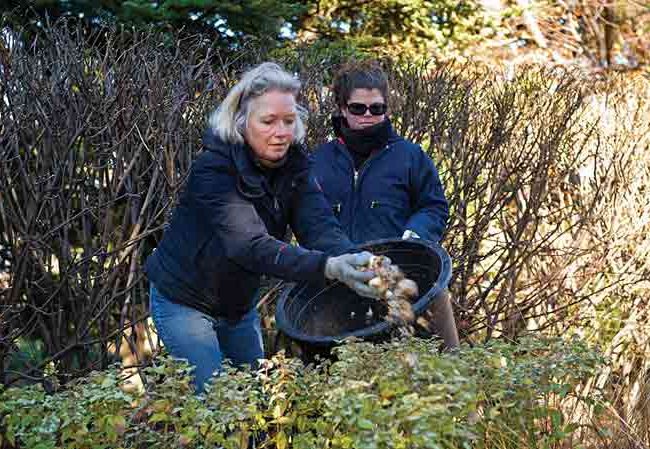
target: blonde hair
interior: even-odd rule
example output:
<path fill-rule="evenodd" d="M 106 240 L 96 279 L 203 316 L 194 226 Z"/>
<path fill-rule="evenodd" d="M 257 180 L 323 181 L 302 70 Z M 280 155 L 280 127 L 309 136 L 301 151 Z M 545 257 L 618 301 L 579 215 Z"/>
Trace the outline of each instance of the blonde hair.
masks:
<path fill-rule="evenodd" d="M 229 92 L 224 100 L 212 114 L 209 120 L 209 125 L 216 134 L 223 140 L 230 143 L 244 143 L 244 135 L 250 111 L 249 105 L 252 100 L 270 91 L 276 90 L 293 94 L 296 98 L 301 87 L 300 81 L 283 69 L 276 63 L 264 62 L 245 73 L 240 80 Z M 302 142 L 305 136 L 305 127 L 304 123 L 307 117 L 307 110 L 296 103 L 297 115 L 295 125 L 294 142 Z"/>

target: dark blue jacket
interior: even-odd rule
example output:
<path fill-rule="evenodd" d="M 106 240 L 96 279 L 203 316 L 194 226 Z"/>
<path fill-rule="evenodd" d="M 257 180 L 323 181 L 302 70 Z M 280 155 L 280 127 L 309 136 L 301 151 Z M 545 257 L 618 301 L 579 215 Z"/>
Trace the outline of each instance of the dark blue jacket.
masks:
<path fill-rule="evenodd" d="M 405 230 L 409 229 L 417 233 L 421 238 L 437 242 L 441 239 L 448 217 L 448 206 L 437 170 L 429 157 L 422 151 L 421 147 L 393 133 L 386 147 L 372 153 L 366 162 L 355 173 L 353 158 L 341 140 L 334 140 L 317 147 L 313 154 L 314 173 L 344 230 L 352 241 L 357 243 L 386 238 L 400 238 Z"/>
<path fill-rule="evenodd" d="M 298 147 L 290 148 L 286 164 L 276 170 L 264 170 L 257 166 L 248 147 L 225 143 L 209 131 L 203 139 L 204 150 L 194 161 L 186 186 L 160 243 L 147 260 L 145 267 L 149 279 L 164 296 L 216 317 L 237 319 L 253 307 L 253 298 L 260 284 L 260 274 L 266 274 L 289 280 L 323 280 L 327 254 L 341 254 L 352 249 L 352 244 L 341 230 L 317 184 L 309 176 L 309 159 L 304 150 Z M 299 242 L 310 250 L 283 242 L 289 225 Z"/>

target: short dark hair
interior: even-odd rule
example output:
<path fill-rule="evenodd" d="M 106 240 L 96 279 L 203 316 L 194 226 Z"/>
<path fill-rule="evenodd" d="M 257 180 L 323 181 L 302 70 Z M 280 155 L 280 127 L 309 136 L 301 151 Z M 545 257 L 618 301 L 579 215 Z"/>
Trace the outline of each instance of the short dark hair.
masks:
<path fill-rule="evenodd" d="M 388 78 L 378 62 L 374 61 L 350 61 L 341 67 L 334 78 L 333 89 L 336 103 L 338 107 L 346 106 L 349 99 L 354 89 L 376 89 L 380 91 L 386 103 L 388 102 Z"/>

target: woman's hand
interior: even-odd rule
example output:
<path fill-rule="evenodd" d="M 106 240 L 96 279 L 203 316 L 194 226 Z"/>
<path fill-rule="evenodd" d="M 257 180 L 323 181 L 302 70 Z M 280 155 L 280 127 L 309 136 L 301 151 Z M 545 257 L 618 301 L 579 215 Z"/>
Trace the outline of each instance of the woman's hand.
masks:
<path fill-rule="evenodd" d="M 367 282 L 375 276 L 374 272 L 369 270 L 363 271 L 360 268 L 369 264 L 370 259 L 373 255 L 368 252 L 362 252 L 353 254 L 345 254 L 340 256 L 328 258 L 325 267 L 325 275 L 327 279 L 340 281 L 346 285 L 361 296 L 372 298 L 379 298 L 379 292 L 374 288 L 369 286 Z"/>

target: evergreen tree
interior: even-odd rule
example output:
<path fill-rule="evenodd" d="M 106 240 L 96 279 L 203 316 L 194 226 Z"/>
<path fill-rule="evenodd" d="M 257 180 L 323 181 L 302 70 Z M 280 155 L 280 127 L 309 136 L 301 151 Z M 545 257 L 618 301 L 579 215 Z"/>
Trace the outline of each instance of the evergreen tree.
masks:
<path fill-rule="evenodd" d="M 5 0 L 0 7 L 0 12 L 13 12 L 13 19 L 17 18 L 25 23 L 34 22 L 47 17 L 54 19 L 64 16 L 76 16 L 82 18 L 90 26 L 101 23 L 113 22 L 131 25 L 153 25 L 162 29 L 173 28 L 183 28 L 191 32 L 217 32 L 225 41 L 249 36 L 280 37 L 283 29 L 289 29 L 297 20 L 305 8 L 296 2 L 281 0 L 164 0 L 160 1 L 140 0 L 38 0 L 27 1 Z"/>

